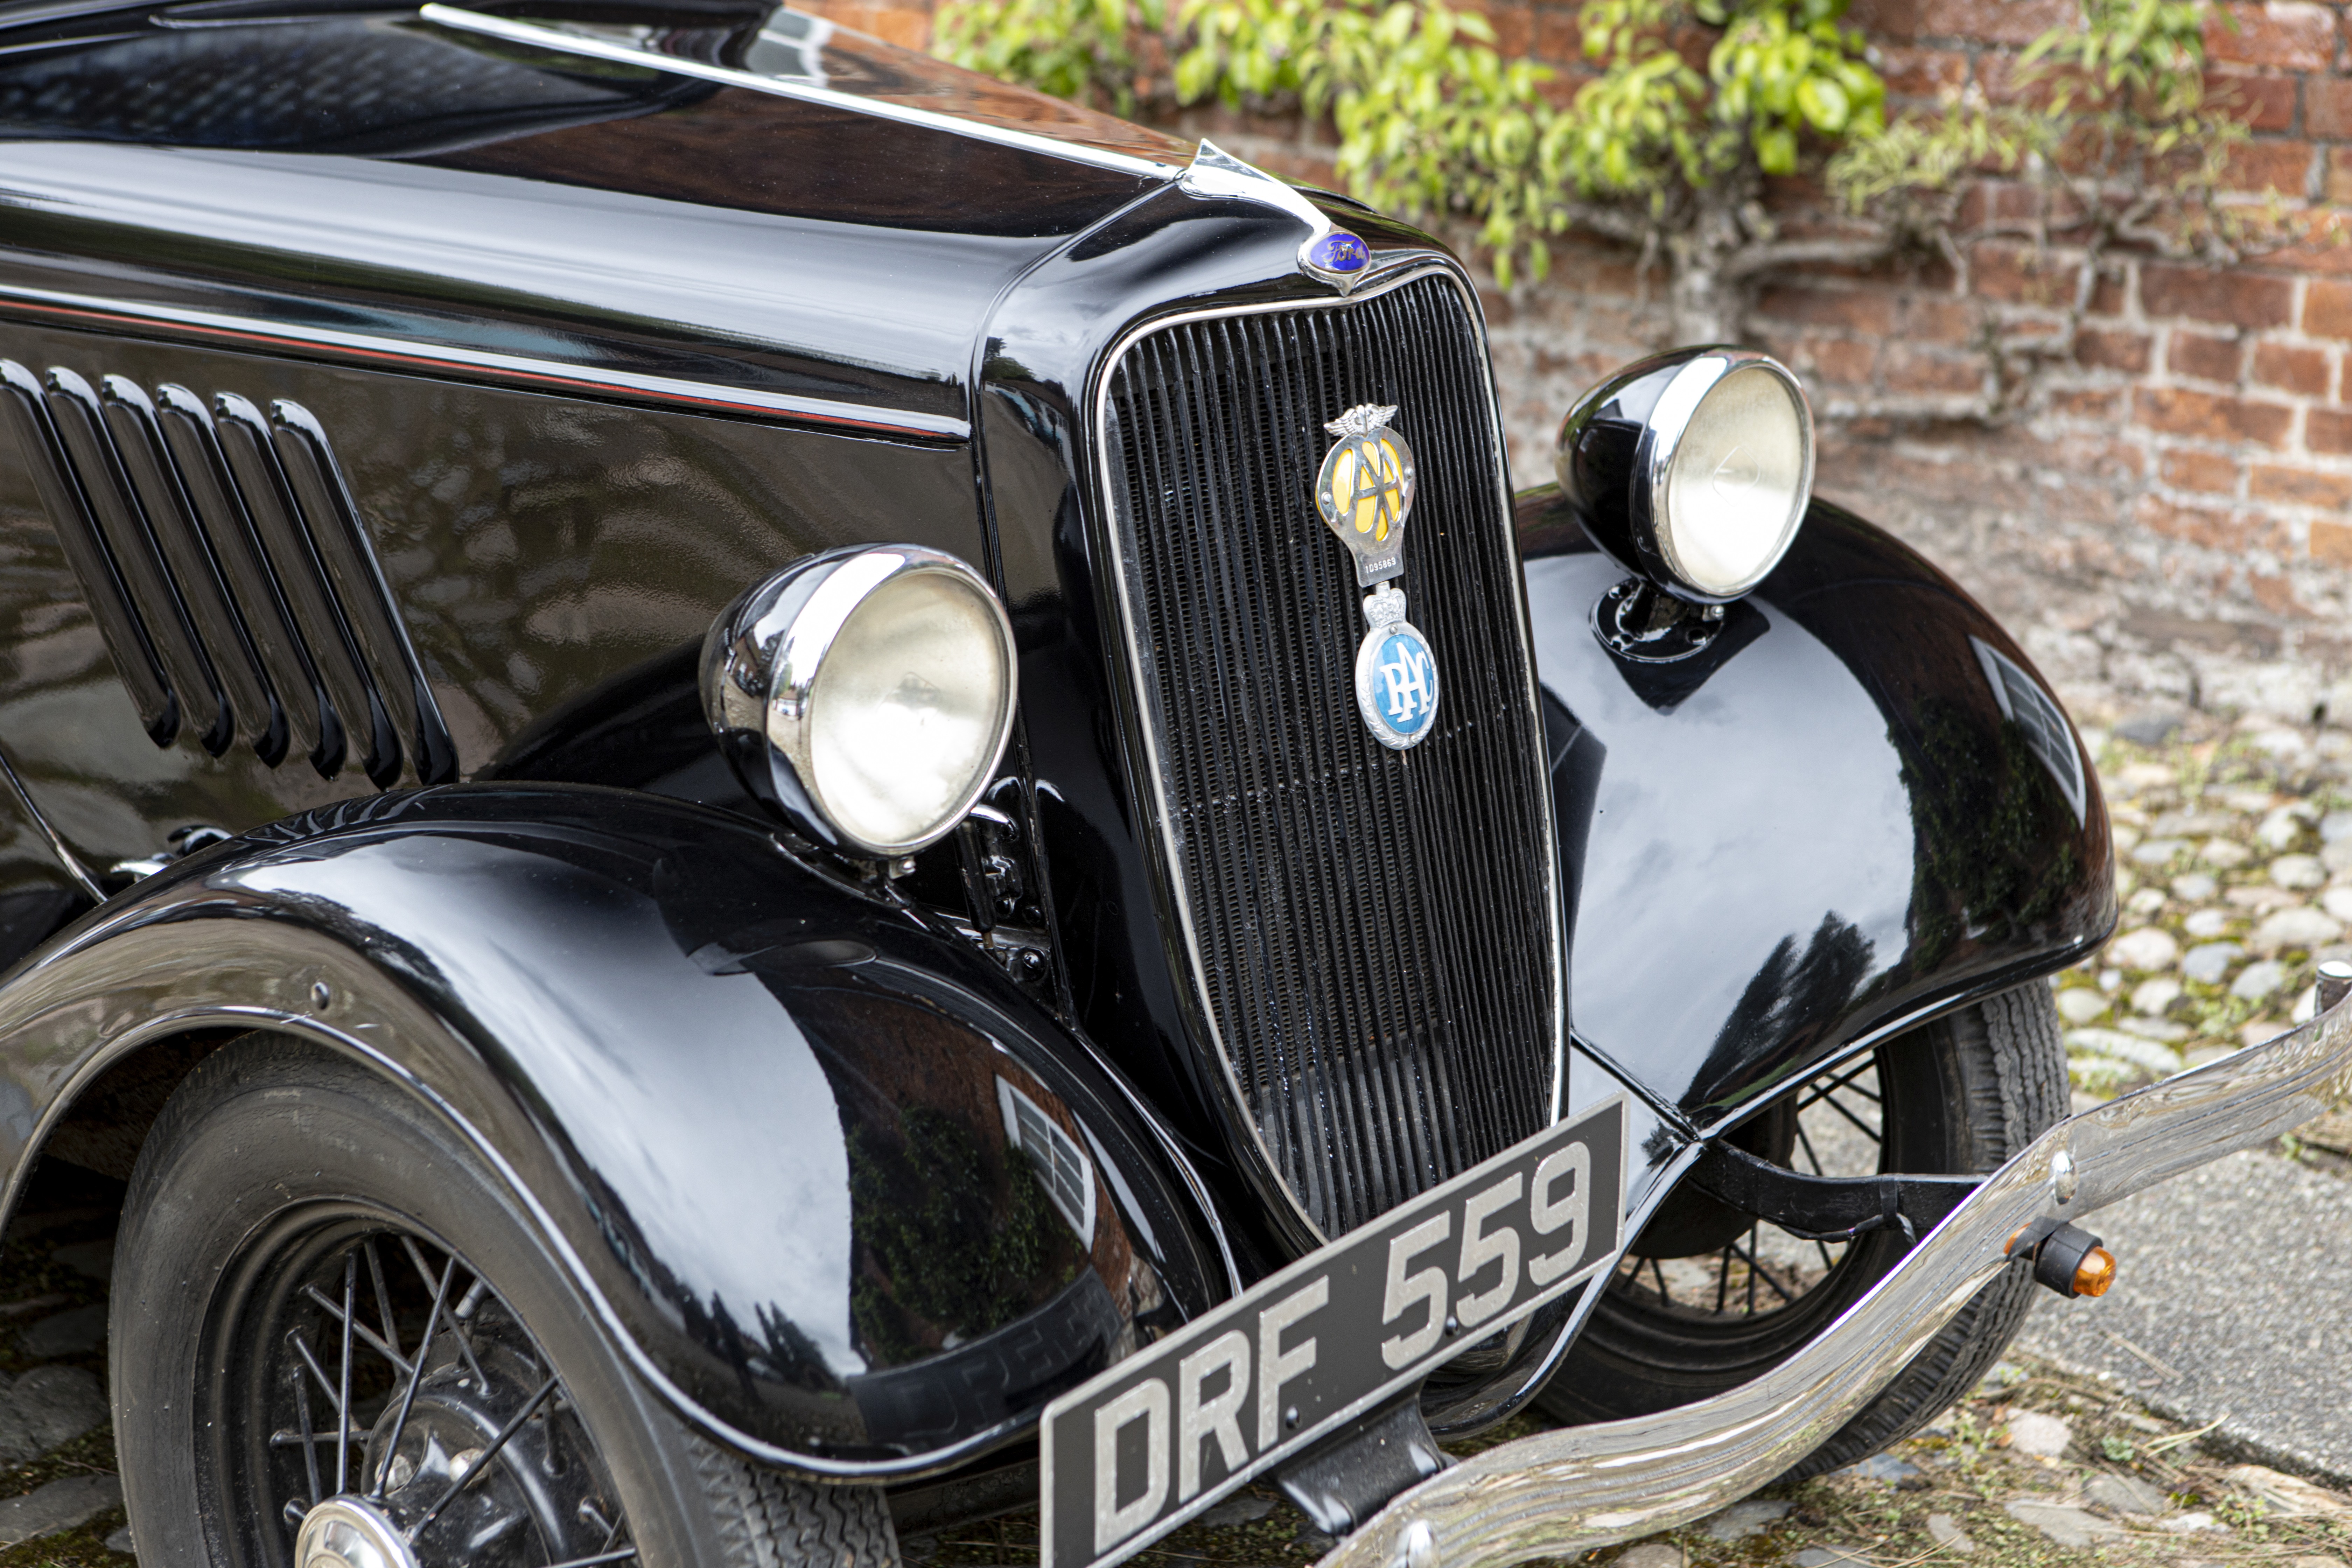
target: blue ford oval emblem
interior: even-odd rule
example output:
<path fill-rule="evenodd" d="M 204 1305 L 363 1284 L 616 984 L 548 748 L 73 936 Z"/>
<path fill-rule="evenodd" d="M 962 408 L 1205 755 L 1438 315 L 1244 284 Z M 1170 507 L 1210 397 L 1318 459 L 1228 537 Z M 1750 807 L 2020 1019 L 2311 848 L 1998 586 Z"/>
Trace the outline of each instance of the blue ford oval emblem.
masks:
<path fill-rule="evenodd" d="M 1392 749 L 1404 750 L 1417 743 L 1430 732 L 1440 699 L 1440 679 L 1433 651 L 1422 631 L 1400 618 L 1375 625 L 1360 647 L 1356 674 L 1360 712 L 1376 739 Z"/>
<path fill-rule="evenodd" d="M 1371 260 L 1368 246 L 1360 237 L 1346 230 L 1336 230 L 1317 239 L 1310 247 L 1307 258 L 1310 266 L 1320 270 L 1343 276 L 1352 276 L 1367 268 Z"/>

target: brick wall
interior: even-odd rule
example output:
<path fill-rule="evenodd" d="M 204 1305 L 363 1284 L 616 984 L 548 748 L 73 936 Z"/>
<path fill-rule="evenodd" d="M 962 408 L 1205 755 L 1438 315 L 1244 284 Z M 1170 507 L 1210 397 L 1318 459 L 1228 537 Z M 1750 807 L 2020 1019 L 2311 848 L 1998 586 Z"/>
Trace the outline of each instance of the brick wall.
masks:
<path fill-rule="evenodd" d="M 1994 426 L 1948 413 L 1977 401 L 1986 377 L 1985 332 L 2058 332 L 2081 258 L 2011 245 L 1979 246 L 1961 288 L 1941 263 L 1896 263 L 1864 275 L 1832 268 L 1774 280 L 1759 293 L 1750 334 L 1805 375 L 1823 420 L 1820 489 L 1907 536 L 1995 605 L 2072 702 L 2102 717 L 2190 705 L 2308 718 L 2320 707 L 2352 725 L 2352 20 L 2346 5 L 2272 0 L 2229 6 L 2236 26 L 2209 28 L 2211 77 L 2254 132 L 2237 160 L 2238 184 L 2272 194 L 2315 239 L 2226 272 L 2127 258 L 2097 284 L 2070 354 L 2040 373 L 2026 414 Z M 1549 478 L 1550 433 L 1578 393 L 1612 367 L 1664 345 L 1663 275 L 1643 275 L 1625 249 L 1570 240 L 1545 283 L 1487 298 L 1518 480 Z M 1973 84 L 2000 96 L 2021 46 L 2068 13 L 2064 0 L 1855 0 L 1853 18 L 1879 46 L 1881 68 L 1899 99 Z M 1206 115 L 1185 126 L 1280 171 L 1328 180 L 1329 147 L 1290 128 Z M 1575 62 L 1575 0 L 1488 0 L 1505 48 Z M 918 47 L 928 38 L 928 0 L 818 0 L 840 22 Z"/>

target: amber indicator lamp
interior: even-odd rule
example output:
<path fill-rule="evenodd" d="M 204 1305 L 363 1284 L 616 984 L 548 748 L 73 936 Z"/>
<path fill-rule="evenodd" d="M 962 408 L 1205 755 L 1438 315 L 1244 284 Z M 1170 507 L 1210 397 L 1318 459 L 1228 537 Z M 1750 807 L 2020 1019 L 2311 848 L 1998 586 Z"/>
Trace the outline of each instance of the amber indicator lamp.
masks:
<path fill-rule="evenodd" d="M 2077 1267 L 2074 1278 L 2074 1289 L 2078 1296 L 2102 1297 L 2115 1281 L 2117 1265 L 2114 1255 L 2102 1246 L 2095 1246 L 2085 1254 Z"/>
<path fill-rule="evenodd" d="M 2036 1281 L 2065 1297 L 2101 1297 L 2114 1285 L 2118 1262 L 2099 1238 L 2068 1223 L 2045 1217 L 2032 1222 L 2014 1232 L 2003 1250 L 2008 1258 L 2030 1259 Z"/>

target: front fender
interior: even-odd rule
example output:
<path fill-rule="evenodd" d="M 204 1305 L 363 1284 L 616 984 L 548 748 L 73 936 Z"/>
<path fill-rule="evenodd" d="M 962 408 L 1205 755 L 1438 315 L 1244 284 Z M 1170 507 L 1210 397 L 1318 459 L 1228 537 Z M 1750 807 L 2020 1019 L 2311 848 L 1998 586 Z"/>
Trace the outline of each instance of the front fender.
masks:
<path fill-rule="evenodd" d="M 1995 989 L 2064 966 L 2105 938 L 2116 918 L 2110 830 L 2090 758 L 2023 653 L 1961 589 L 1909 548 L 1840 508 L 1816 500 L 1789 554 L 1753 595 L 1732 605 L 1712 647 L 1678 663 L 1640 664 L 1609 652 L 1592 629 L 1595 602 L 1625 574 L 1591 545 L 1550 486 L 1519 497 L 1518 520 L 1570 905 L 1570 1008 L 1575 1036 L 1662 1100 L 1710 1125 L 1787 1077 Z"/>
<path fill-rule="evenodd" d="M 300 816 L 202 853 L 73 928 L 0 989 L 0 1146 L 15 1187 L 79 1091 L 143 1046 L 235 1026 L 280 1028 L 365 1058 L 430 1101 L 496 1166 L 595 1308 L 617 1351 L 692 1421 L 744 1453 L 826 1476 L 894 1478 L 941 1468 L 1024 1430 L 1049 1398 L 1227 1293 L 1212 1221 L 1188 1194 L 1181 1160 L 1087 1047 L 1045 1019 L 985 957 L 878 894 L 820 878 L 744 818 L 646 795 L 584 787 L 472 785 L 385 796 Z"/>

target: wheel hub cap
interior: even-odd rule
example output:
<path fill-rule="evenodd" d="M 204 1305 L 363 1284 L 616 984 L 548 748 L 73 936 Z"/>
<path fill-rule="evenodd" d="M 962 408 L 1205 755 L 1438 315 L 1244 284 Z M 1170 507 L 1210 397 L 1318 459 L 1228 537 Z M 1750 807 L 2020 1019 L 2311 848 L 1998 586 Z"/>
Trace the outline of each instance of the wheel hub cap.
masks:
<path fill-rule="evenodd" d="M 364 1500 L 340 1496 L 319 1503 L 305 1514 L 298 1535 L 295 1554 L 297 1568 L 418 1568 L 417 1560 L 405 1539 L 383 1512 Z"/>

